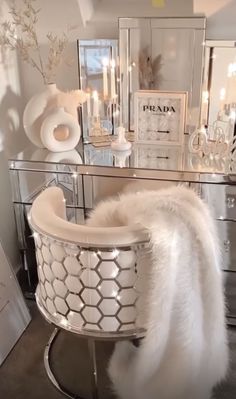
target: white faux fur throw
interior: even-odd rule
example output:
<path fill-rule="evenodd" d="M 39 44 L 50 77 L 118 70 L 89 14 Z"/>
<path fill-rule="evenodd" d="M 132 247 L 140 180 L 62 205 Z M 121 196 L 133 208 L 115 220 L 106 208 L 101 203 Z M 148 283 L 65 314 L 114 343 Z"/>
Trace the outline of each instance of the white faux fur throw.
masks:
<path fill-rule="evenodd" d="M 149 279 L 147 332 L 138 349 L 130 342 L 118 342 L 109 364 L 109 373 L 118 396 L 123 399 L 211 399 L 212 387 L 225 377 L 228 365 L 228 351 L 221 266 L 221 258 L 216 227 L 207 207 L 192 190 L 182 187 L 174 187 L 157 191 L 147 191 L 123 195 L 116 199 L 100 203 L 92 214 L 88 224 L 95 226 L 111 226 L 130 225 L 139 223 L 150 231 L 152 247 L 152 263 L 147 265 L 147 278 Z"/>

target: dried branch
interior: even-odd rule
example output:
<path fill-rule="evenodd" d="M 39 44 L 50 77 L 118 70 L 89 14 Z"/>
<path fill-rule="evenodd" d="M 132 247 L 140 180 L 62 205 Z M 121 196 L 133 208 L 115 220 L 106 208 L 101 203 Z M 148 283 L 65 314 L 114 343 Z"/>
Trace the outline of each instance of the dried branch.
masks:
<path fill-rule="evenodd" d="M 0 26 L 0 46 L 5 50 L 17 50 L 22 59 L 38 71 L 42 77 L 45 84 L 50 82 L 55 78 L 57 69 L 61 65 L 63 57 L 63 53 L 66 47 L 68 40 L 65 34 L 60 38 L 50 32 L 46 35 L 49 45 L 48 53 L 46 59 L 43 59 L 38 38 L 36 29 L 38 21 L 38 17 L 40 13 L 40 9 L 36 8 L 34 4 L 38 0 L 22 0 L 22 8 L 17 8 L 15 4 L 10 8 L 11 21 L 4 21 Z"/>

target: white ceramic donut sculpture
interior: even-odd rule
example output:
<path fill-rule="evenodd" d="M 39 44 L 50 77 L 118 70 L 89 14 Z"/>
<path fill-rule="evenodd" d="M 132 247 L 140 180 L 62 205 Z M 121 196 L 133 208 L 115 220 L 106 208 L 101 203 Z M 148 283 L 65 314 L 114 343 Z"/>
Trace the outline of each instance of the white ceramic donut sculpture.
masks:
<path fill-rule="evenodd" d="M 63 163 L 74 164 L 81 164 L 83 163 L 82 159 L 80 155 L 77 151 L 78 150 L 74 149 L 69 151 L 63 152 L 59 152 L 57 153 L 53 152 L 49 152 L 46 158 L 45 159 L 46 162 Z"/>
<path fill-rule="evenodd" d="M 77 120 L 73 116 L 68 113 L 62 108 L 58 108 L 50 113 L 44 120 L 41 127 L 40 134 L 41 139 L 43 144 L 49 151 L 56 152 L 60 152 L 69 151 L 75 148 L 78 143 L 80 139 L 81 134 L 81 130 Z M 68 136 L 61 140 L 57 139 L 54 133 L 55 129 L 62 125 L 68 129 Z"/>

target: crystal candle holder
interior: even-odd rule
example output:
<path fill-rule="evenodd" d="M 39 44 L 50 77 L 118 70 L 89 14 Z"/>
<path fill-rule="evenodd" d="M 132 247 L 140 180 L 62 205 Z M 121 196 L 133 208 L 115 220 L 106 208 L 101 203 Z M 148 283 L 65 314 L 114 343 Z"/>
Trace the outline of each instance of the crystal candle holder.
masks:
<path fill-rule="evenodd" d="M 96 137 L 100 136 L 107 135 L 109 134 L 108 130 L 101 125 L 101 121 L 100 116 L 96 117 L 92 117 L 91 122 L 91 128 L 89 134 L 92 137 Z"/>

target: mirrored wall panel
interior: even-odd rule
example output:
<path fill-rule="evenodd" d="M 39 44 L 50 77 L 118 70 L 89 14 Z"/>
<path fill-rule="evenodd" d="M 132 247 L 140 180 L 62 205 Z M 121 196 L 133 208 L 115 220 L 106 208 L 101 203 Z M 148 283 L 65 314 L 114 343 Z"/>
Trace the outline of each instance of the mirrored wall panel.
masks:
<path fill-rule="evenodd" d="M 222 132 L 226 135 L 226 139 L 231 139 L 235 133 L 236 105 L 236 42 L 232 41 L 207 41 L 206 44 L 205 60 L 204 77 L 202 99 L 202 107 L 201 114 L 202 124 L 208 127 L 208 131 L 210 136 L 216 135 L 217 132 Z"/>
<path fill-rule="evenodd" d="M 188 107 L 186 129 L 187 133 L 193 131 L 200 121 L 201 92 L 202 84 L 204 47 L 205 41 L 205 18 L 119 18 L 119 25 L 120 74 L 120 86 L 121 101 L 123 108 L 123 112 L 124 124 L 127 130 L 134 130 L 134 93 L 138 90 L 184 91 L 188 91 Z"/>
<path fill-rule="evenodd" d="M 100 116 L 102 121 L 105 125 L 109 124 L 106 105 L 109 103 L 109 99 L 113 90 L 118 97 L 118 85 L 117 81 L 118 75 L 117 70 L 119 62 L 118 57 L 118 40 L 102 39 L 94 39 L 92 40 L 78 40 L 77 44 L 78 46 L 79 74 L 80 88 L 87 92 L 87 101 L 83 104 L 82 111 L 82 119 L 83 137 L 85 138 L 89 136 L 89 128 L 88 124 L 90 119 L 88 116 L 93 115 L 95 109 L 94 106 L 94 98 L 96 101 L 96 108 Z M 113 73 L 113 80 L 114 84 L 111 88 L 111 73 Z M 109 130 L 112 126 L 104 126 Z"/>

